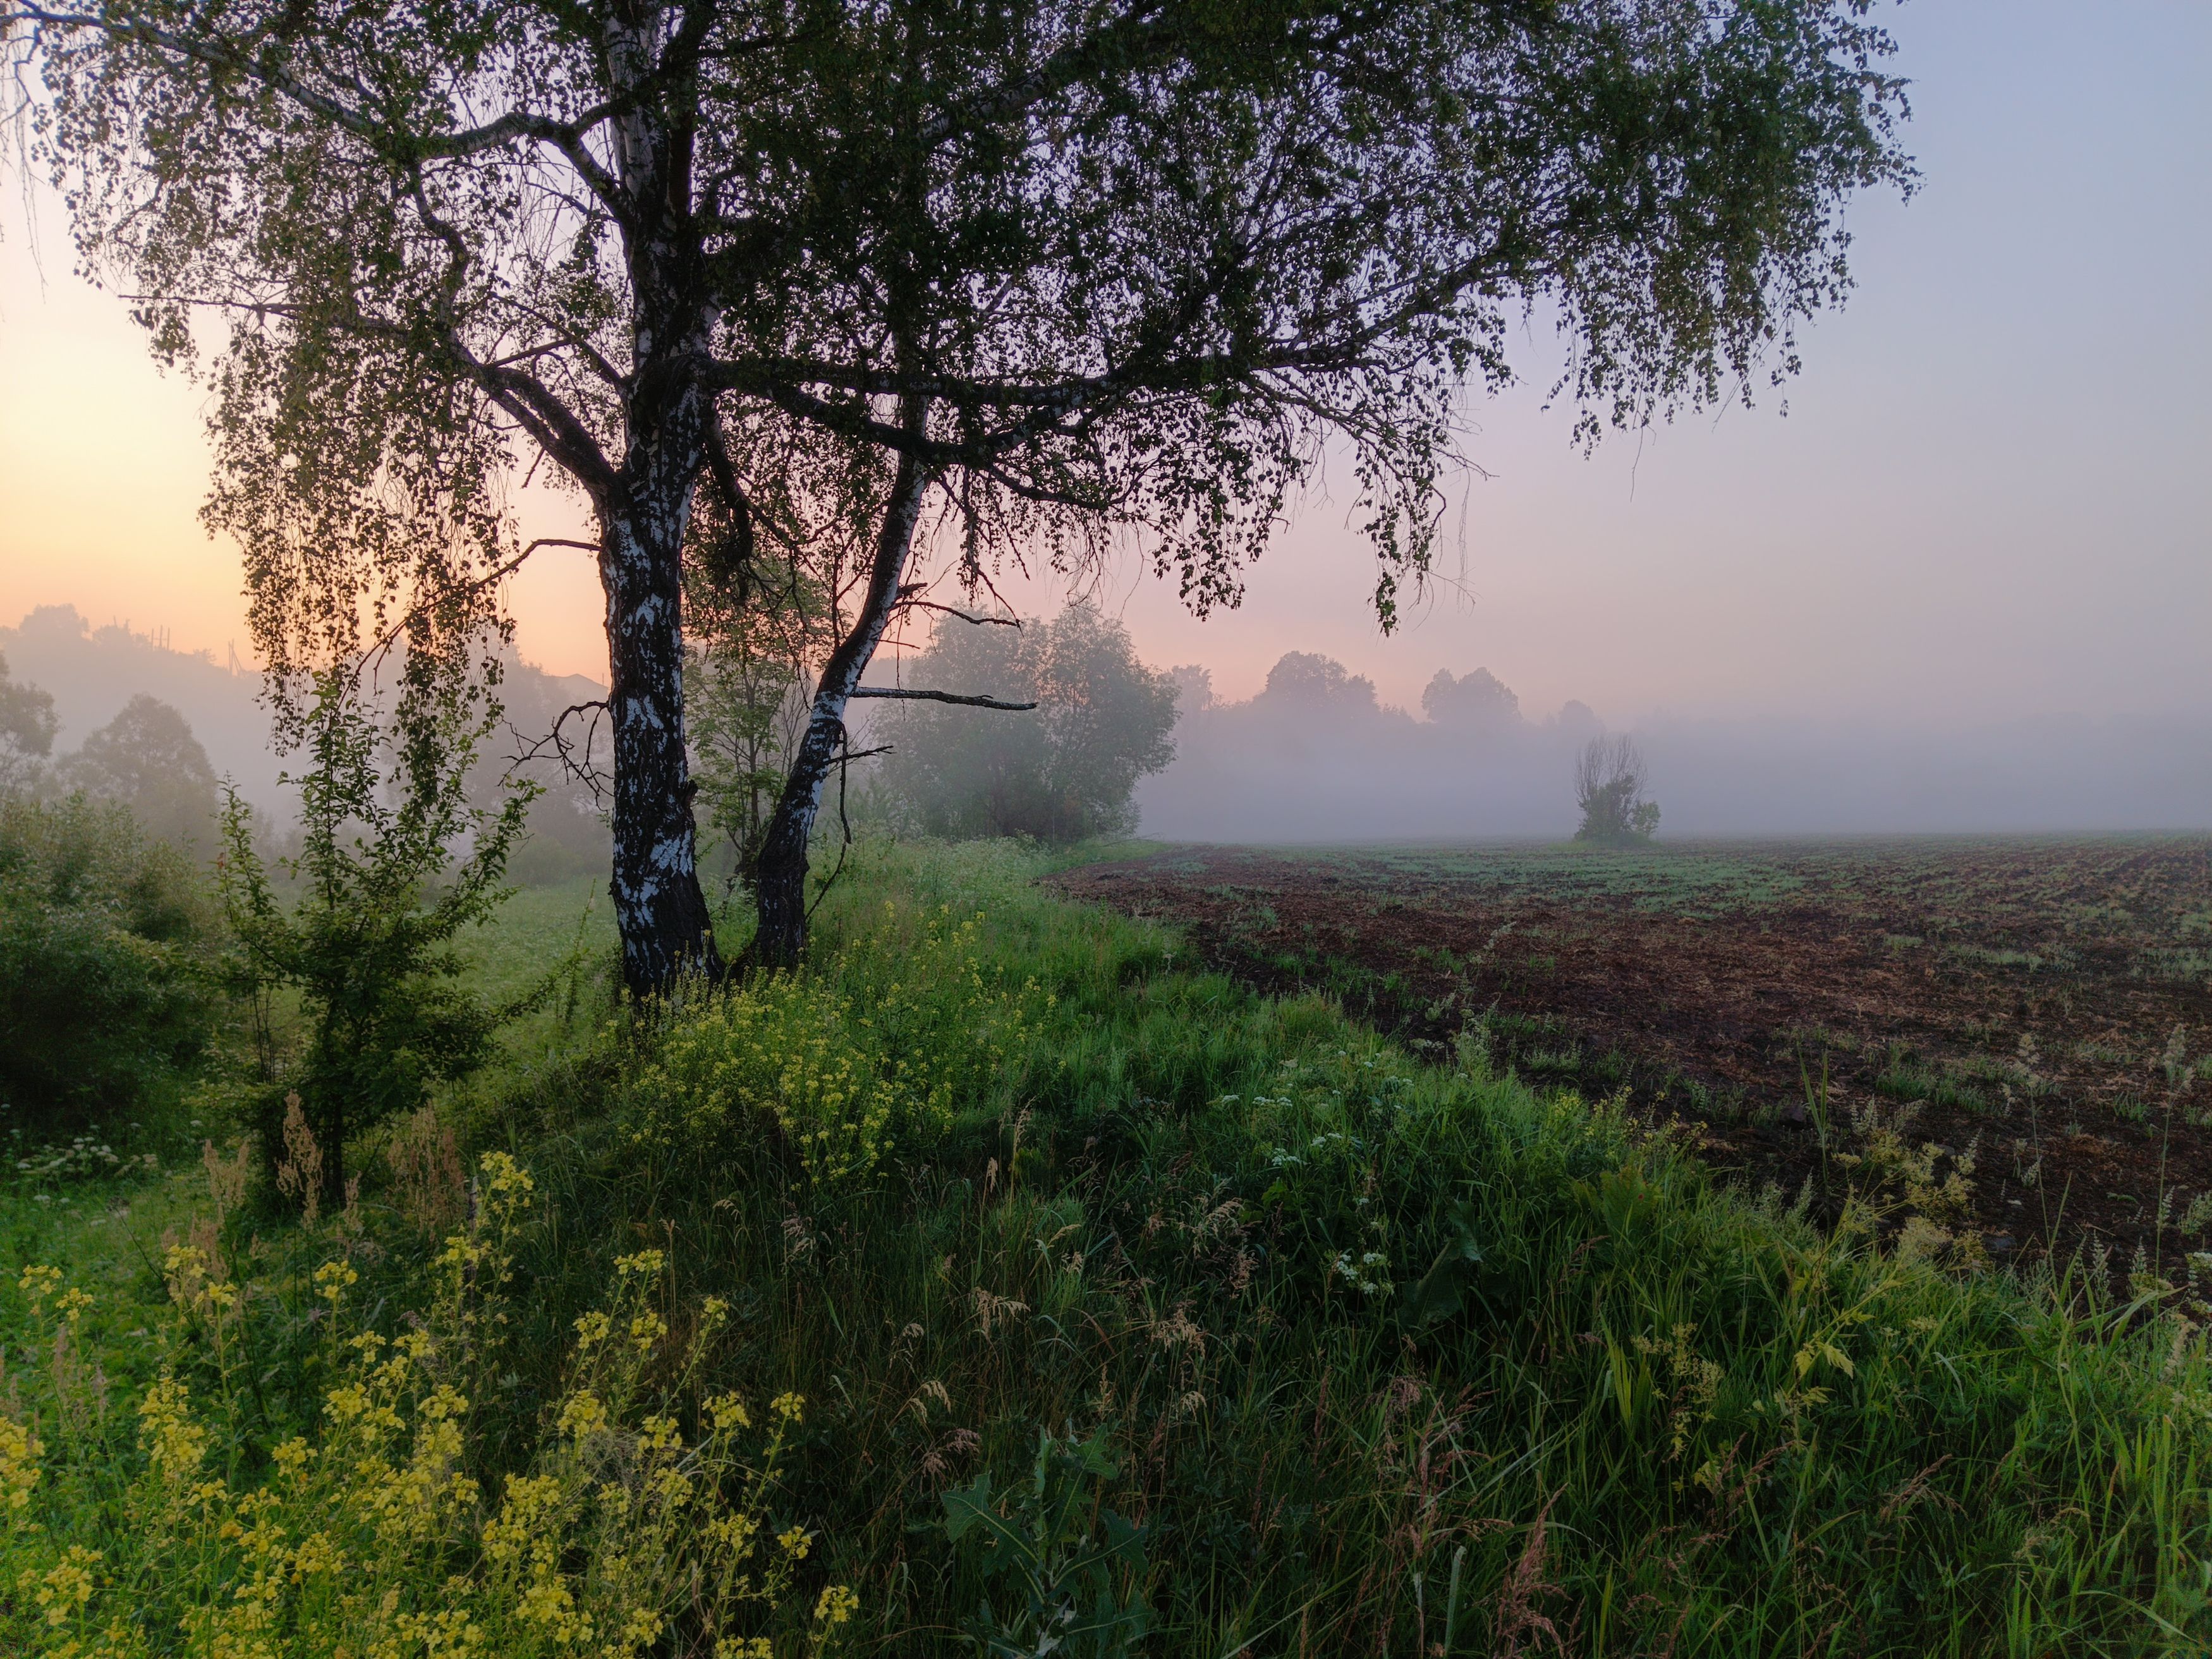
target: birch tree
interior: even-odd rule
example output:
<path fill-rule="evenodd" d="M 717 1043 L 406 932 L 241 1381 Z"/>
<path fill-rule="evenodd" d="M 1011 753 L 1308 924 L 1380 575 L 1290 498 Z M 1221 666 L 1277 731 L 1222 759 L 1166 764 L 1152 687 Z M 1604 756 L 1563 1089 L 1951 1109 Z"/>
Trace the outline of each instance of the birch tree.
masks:
<path fill-rule="evenodd" d="M 1426 566 L 1460 393 L 1509 379 L 1505 330 L 1534 307 L 1560 324 L 1589 430 L 1735 396 L 1796 368 L 1790 325 L 1845 291 L 1844 203 L 1864 187 L 1910 181 L 1893 131 L 1903 103 L 1866 0 L 0 0 L 33 154 L 67 188 L 85 261 L 128 295 L 158 355 L 207 376 L 217 462 L 207 519 L 243 547 L 254 633 L 285 701 L 318 665 L 398 628 L 421 650 L 497 623 L 498 580 L 520 560 L 505 484 L 531 473 L 562 478 L 589 507 L 610 643 L 614 896 L 629 985 L 647 994 L 686 966 L 719 970 L 696 870 L 685 737 L 681 564 L 702 501 L 719 523 L 710 562 L 742 592 L 758 564 L 831 529 L 849 539 L 855 579 L 757 865 L 761 960 L 792 962 L 804 943 L 807 839 L 865 670 L 893 621 L 946 574 L 976 585 L 1008 556 L 1070 567 L 1132 540 L 1199 612 L 1236 601 L 1241 573 L 1327 453 L 1342 459 L 1376 566 L 1382 621 Z"/>

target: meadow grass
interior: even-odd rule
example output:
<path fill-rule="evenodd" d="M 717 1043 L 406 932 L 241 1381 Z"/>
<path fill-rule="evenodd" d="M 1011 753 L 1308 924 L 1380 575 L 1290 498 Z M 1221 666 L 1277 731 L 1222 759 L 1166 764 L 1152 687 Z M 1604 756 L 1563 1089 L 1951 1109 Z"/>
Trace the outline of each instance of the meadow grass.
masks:
<path fill-rule="evenodd" d="M 1149 1607 L 1151 1654 L 2158 1654 L 2203 1649 L 2212 1381 L 2195 1303 L 2155 1283 L 2116 1304 L 2102 1269 L 2027 1277 L 1967 1267 L 1931 1226 L 1886 1249 L 1863 1210 L 1818 1231 L 1782 1196 L 1722 1189 L 1686 1146 L 1608 1108 L 1490 1073 L 1476 1051 L 1426 1064 L 1315 997 L 1271 999 L 1186 964 L 1175 933 L 1060 902 L 1032 884 L 1046 861 L 1009 848 L 868 848 L 822 906 L 813 966 L 785 985 L 691 994 L 639 1020 L 591 1007 L 529 1035 L 496 1083 L 445 1103 L 471 1148 L 500 1148 L 534 1183 L 506 1245 L 496 1364 L 475 1366 L 450 1461 L 477 1504 L 391 1583 L 433 1654 L 440 1611 L 465 1607 L 502 1652 L 569 1651 L 505 1603 L 489 1547 L 508 1475 L 550 1480 L 574 1460 L 579 1329 L 650 1249 L 659 1325 L 635 1393 L 702 1445 L 708 1400 L 804 1398 L 761 1516 L 816 1531 L 789 1597 L 748 1629 L 778 1651 L 968 1652 L 983 1607 L 1021 1626 L 992 1557 L 944 1524 L 977 1491 L 1011 1528 L 1042 1435 L 1097 1454 L 1072 1462 L 1083 1513 L 1140 1523 L 1143 1555 L 1113 1558 L 1111 1599 Z M 246 1546 L 212 1528 L 145 1613 L 95 1587 L 61 1624 L 35 1598 L 74 1543 L 119 1584 L 161 1578 L 160 1539 L 131 1520 L 155 1469 L 137 1404 L 165 1374 L 186 1382 L 222 1455 L 222 1514 L 283 1477 L 275 1448 L 331 1436 L 331 1389 L 345 1385 L 312 1287 L 326 1258 L 359 1272 L 349 1306 L 389 1334 L 445 1293 L 400 1182 L 309 1231 L 241 1204 L 210 1233 L 198 1171 L 83 1187 L 74 1208 L 8 1200 L 9 1248 L 90 1289 L 70 1363 L 106 1367 L 106 1405 L 69 1407 L 52 1334 L 15 1291 L 3 1329 L 9 1415 L 71 1460 L 25 1490 L 0 1570 L 0 1641 L 55 1653 L 116 1628 L 115 1652 L 195 1652 L 190 1606 L 236 1593 Z M 264 1337 L 251 1388 L 229 1381 L 159 1241 L 192 1229 L 229 1259 Z M 668 1574 L 662 1625 L 635 1652 L 712 1651 L 698 1579 Z M 332 1652 L 298 1587 L 276 1601 L 265 1652 Z M 636 1422 L 610 1426 L 601 1485 L 640 1467 Z M 513 952 L 541 963 L 568 921 L 518 919 Z M 293 1548 L 343 1492 L 282 1510 Z M 858 1599 L 834 1629 L 818 1615 L 832 1587 Z M 577 1606 L 594 1592 L 583 1553 L 570 1564 Z"/>

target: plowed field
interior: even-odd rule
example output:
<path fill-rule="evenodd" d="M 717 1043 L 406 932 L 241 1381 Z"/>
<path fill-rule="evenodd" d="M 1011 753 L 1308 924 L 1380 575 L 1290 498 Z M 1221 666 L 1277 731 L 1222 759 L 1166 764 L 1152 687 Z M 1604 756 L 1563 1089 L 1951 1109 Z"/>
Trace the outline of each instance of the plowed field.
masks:
<path fill-rule="evenodd" d="M 2212 1241 L 2212 842 L 2203 838 L 1663 845 L 1624 853 L 1526 846 L 1319 851 L 1180 848 L 1071 871 L 1057 879 L 1069 895 L 1188 924 L 1193 944 L 1212 964 L 1275 989 L 1321 988 L 1419 1043 L 1476 1042 L 1532 1079 L 1628 1101 L 1644 1117 L 1696 1125 L 1711 1163 L 1747 1183 L 1834 1213 L 1854 1188 L 1942 1222 L 1954 1248 L 2003 1260 L 2101 1250 L 2116 1276 L 2140 1264 L 2175 1280 Z"/>

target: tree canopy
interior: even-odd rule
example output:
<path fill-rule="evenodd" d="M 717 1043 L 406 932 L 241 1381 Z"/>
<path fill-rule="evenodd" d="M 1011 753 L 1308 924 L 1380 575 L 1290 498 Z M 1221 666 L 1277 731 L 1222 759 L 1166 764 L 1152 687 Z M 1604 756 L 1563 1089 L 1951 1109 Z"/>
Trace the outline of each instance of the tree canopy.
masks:
<path fill-rule="evenodd" d="M 58 726 L 51 695 L 33 685 L 15 682 L 10 677 L 4 657 L 0 657 L 0 795 L 11 791 L 35 777 L 43 761 L 49 756 Z"/>
<path fill-rule="evenodd" d="M 814 0 L 339 6 L 334 0 L 3 0 L 11 48 L 35 70 L 37 152 L 68 184 L 86 257 L 124 285 L 165 359 L 199 362 L 212 383 L 217 471 L 208 519 L 244 545 L 257 643 L 289 681 L 393 625 L 431 652 L 496 621 L 497 577 L 522 557 L 504 501 L 508 477 L 546 462 L 589 501 L 609 609 L 616 902 L 630 983 L 645 990 L 713 949 L 695 871 L 682 699 L 682 552 L 687 541 L 736 596 L 776 593 L 771 567 L 842 538 L 859 568 L 763 859 L 763 948 L 787 959 L 799 936 L 805 841 L 853 690 L 897 609 L 924 603 L 916 540 L 974 586 L 1004 557 L 1077 564 L 1128 533 L 1199 611 L 1237 600 L 1241 572 L 1331 443 L 1349 450 L 1383 622 L 1426 564 L 1460 388 L 1508 379 L 1507 325 L 1540 305 L 1572 343 L 1566 380 L 1593 430 L 1729 397 L 1796 367 L 1790 326 L 1848 287 L 1842 204 L 1857 189 L 1910 179 L 1892 131 L 1903 103 L 1866 0 L 1039 0 L 988 7 Z"/>
<path fill-rule="evenodd" d="M 218 812 L 218 782 L 209 757 L 180 711 L 156 698 L 143 693 L 134 695 L 108 725 L 89 734 L 77 750 L 58 767 L 62 787 L 126 804 L 141 826 L 155 837 L 181 844 L 211 842 Z"/>
<path fill-rule="evenodd" d="M 1139 662 L 1125 626 L 1089 605 L 1073 605 L 1049 621 L 1034 620 L 1018 629 L 942 627 L 928 650 L 905 665 L 907 677 L 928 682 L 958 684 L 1007 701 L 1034 702 L 1036 713 L 979 718 L 966 709 L 926 701 L 902 702 L 869 733 L 891 748 L 883 772 L 895 809 L 927 833 L 949 836 L 1018 836 L 1060 843 L 1135 829 L 1134 785 L 1172 761 L 1178 698 L 1173 681 Z"/>

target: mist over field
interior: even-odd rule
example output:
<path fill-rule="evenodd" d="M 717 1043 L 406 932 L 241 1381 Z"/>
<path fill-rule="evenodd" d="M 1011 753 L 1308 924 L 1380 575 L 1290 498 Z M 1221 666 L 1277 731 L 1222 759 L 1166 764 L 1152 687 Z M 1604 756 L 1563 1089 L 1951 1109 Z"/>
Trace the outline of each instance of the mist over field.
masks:
<path fill-rule="evenodd" d="M 1565 837 L 1575 830 L 1574 757 L 1590 737 L 1616 727 L 1579 701 L 1537 717 L 1487 671 L 1438 672 L 1415 710 L 1382 702 L 1371 681 L 1316 653 L 1286 653 L 1258 696 L 1241 702 L 1217 699 L 1202 665 L 1180 665 L 1174 762 L 1136 787 L 1141 834 L 1167 840 L 1274 842 Z M 1946 726 L 1778 719 L 1651 720 L 1629 727 L 1649 758 L 1662 837 L 2179 830 L 2212 826 L 2212 719 L 2054 715 Z M 95 626 L 70 605 L 41 607 L 0 633 L 0 651 L 15 678 L 50 692 L 61 725 L 55 751 L 71 750 L 142 692 L 182 712 L 216 769 L 263 809 L 289 815 L 257 673 L 177 649 L 118 622 Z M 562 707 L 604 694 L 586 676 L 557 676 L 514 662 L 501 691 L 515 733 L 539 736 Z M 496 757 L 515 744 L 501 733 Z"/>
<path fill-rule="evenodd" d="M 1371 683 L 1322 658 L 1291 653 L 1250 701 L 1214 701 L 1202 668 L 1177 669 L 1182 706 L 1174 763 L 1138 786 L 1144 834 L 1165 839 L 1232 842 L 1437 840 L 1497 836 L 1565 837 L 1576 825 L 1571 772 L 1577 750 L 1607 722 L 1578 701 L 1548 716 L 1530 718 L 1508 688 L 1480 669 L 1462 677 L 1440 671 L 1417 711 L 1381 703 Z M 2163 830 L 2212 825 L 2212 720 L 2186 717 L 2022 717 L 2004 722 L 1923 726 L 1775 719 L 1652 720 L 1632 728 L 1650 763 L 1650 793 L 1662 806 L 1661 836 Z"/>

